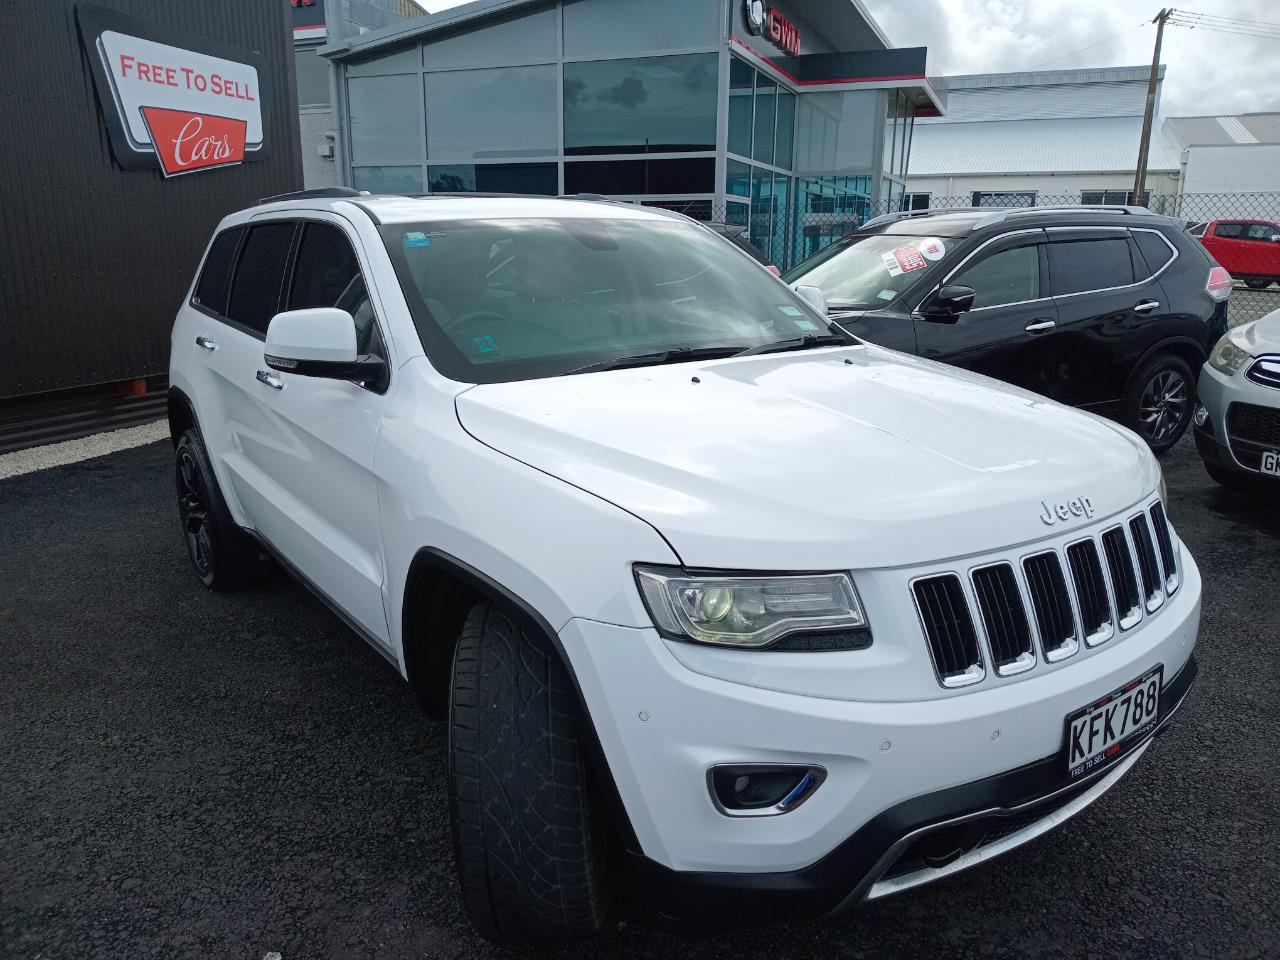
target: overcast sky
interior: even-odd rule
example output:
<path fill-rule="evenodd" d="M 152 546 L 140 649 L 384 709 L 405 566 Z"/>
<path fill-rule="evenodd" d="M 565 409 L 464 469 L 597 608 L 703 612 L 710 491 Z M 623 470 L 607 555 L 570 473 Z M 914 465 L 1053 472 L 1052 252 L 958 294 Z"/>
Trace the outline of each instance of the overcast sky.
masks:
<path fill-rule="evenodd" d="M 863 0 L 894 46 L 928 45 L 932 72 L 938 75 L 1150 64 L 1156 28 L 1151 21 L 1161 4 L 1129 0 Z M 1167 66 L 1160 109 L 1164 116 L 1237 113 L 1280 110 L 1280 39 L 1262 39 L 1169 25 L 1165 30 L 1161 61 Z M 1195 0 L 1190 10 L 1200 13 L 1280 23 L 1280 3 L 1275 0 Z"/>
<path fill-rule="evenodd" d="M 931 68 L 937 75 L 1108 66 L 1149 65 L 1156 28 L 1151 22 L 1161 5 L 1139 0 L 863 0 L 895 46 L 929 46 Z M 1255 112 L 1280 109 L 1280 41 L 1172 26 L 1166 27 L 1162 57 L 1167 69 L 1160 108 L 1164 116 Z M 1193 12 L 1280 24 L 1280 0 L 1193 0 Z M 434 13 L 466 0 L 417 0 Z"/>

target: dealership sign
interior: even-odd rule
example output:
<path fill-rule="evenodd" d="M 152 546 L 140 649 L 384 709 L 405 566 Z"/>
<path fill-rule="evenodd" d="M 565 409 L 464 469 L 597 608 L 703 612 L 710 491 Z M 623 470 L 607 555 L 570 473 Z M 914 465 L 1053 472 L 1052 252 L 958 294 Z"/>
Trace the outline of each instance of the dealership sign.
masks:
<path fill-rule="evenodd" d="M 256 55 L 197 38 L 167 34 L 161 27 L 98 8 L 82 7 L 78 12 L 84 46 L 96 81 L 116 160 L 130 170 L 157 166 L 166 177 L 236 165 L 262 156 L 264 142 L 262 71 Z"/>
<path fill-rule="evenodd" d="M 801 34 L 797 27 L 774 6 L 766 8 L 763 0 L 744 0 L 745 19 L 749 32 L 757 36 L 763 36 L 791 56 L 799 56 L 801 48 Z"/>

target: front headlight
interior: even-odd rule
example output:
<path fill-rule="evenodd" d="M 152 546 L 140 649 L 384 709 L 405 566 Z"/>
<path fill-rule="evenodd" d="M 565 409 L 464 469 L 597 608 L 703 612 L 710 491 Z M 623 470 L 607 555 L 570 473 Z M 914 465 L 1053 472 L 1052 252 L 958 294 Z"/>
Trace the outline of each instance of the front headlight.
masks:
<path fill-rule="evenodd" d="M 1236 374 L 1246 362 L 1253 358 L 1250 354 L 1236 345 L 1228 336 L 1224 335 L 1215 346 L 1209 359 L 1209 363 L 1212 367 L 1229 376 Z"/>
<path fill-rule="evenodd" d="M 722 575 L 690 575 L 677 568 L 636 566 L 636 575 L 641 594 L 657 628 L 666 636 L 705 643 L 752 648 L 764 647 L 789 634 L 864 628 L 868 623 L 851 579 L 846 573 L 766 577 Z"/>

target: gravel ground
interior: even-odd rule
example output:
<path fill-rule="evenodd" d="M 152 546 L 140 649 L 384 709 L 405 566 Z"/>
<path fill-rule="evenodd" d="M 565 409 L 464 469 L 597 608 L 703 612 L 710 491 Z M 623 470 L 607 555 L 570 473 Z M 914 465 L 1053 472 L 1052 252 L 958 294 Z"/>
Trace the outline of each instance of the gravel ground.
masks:
<path fill-rule="evenodd" d="M 0 481 L 0 958 L 265 957 L 505 957 L 470 932 L 458 902 L 445 809 L 444 728 L 426 721 L 393 671 L 305 592 L 283 577 L 231 597 L 202 592 L 191 573 L 177 531 L 167 443 L 154 444 Z M 1256 957 L 1280 955 L 1280 812 L 1275 782 L 1280 766 L 1280 713 L 1277 709 L 1280 525 L 1275 496 L 1244 496 L 1214 487 L 1186 442 L 1166 459 L 1173 519 L 1203 568 L 1205 580 L 1199 682 L 1182 714 L 1126 779 L 1087 812 L 1024 848 L 952 879 L 812 924 L 771 926 L 689 943 L 658 927 L 640 890 L 624 876 L 604 938 L 546 958 L 793 957 Z"/>

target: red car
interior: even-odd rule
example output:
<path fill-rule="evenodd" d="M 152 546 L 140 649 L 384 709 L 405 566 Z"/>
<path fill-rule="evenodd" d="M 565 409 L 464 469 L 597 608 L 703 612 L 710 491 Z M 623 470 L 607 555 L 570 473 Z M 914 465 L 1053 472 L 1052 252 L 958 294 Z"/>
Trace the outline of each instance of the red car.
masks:
<path fill-rule="evenodd" d="M 1215 259 L 1235 278 L 1244 280 L 1250 288 L 1262 289 L 1274 281 L 1280 281 L 1280 222 L 1268 220 L 1223 220 L 1211 220 L 1205 227 L 1201 241 Z"/>

